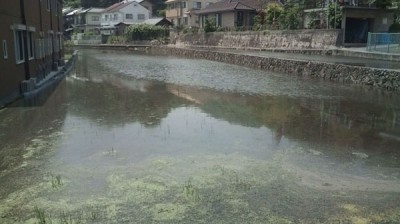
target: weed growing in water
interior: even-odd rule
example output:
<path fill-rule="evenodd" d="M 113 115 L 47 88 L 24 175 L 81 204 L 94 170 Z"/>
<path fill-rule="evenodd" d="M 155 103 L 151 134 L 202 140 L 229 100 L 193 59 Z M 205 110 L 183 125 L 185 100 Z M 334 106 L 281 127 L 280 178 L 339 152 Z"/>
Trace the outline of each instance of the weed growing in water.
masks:
<path fill-rule="evenodd" d="M 47 224 L 52 222 L 46 221 L 46 217 L 44 209 L 38 208 L 40 207 L 35 206 L 34 209 L 35 216 L 38 221 L 38 224 Z"/>
<path fill-rule="evenodd" d="M 52 187 L 54 188 L 58 188 L 62 186 L 63 185 L 62 180 L 62 179 L 61 175 L 55 175 L 57 176 L 52 175 L 51 177 Z"/>
<path fill-rule="evenodd" d="M 200 197 L 198 189 L 192 184 L 192 178 L 189 178 L 189 180 L 185 182 L 184 186 L 183 187 L 183 191 L 185 198 L 191 201 L 195 202 L 195 203 L 200 201 Z"/>

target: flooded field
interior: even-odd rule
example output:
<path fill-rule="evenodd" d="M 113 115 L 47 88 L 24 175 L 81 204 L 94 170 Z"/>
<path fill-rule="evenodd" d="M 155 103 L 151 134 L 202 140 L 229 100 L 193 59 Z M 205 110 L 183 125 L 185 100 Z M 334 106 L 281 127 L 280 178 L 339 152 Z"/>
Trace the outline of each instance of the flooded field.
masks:
<path fill-rule="evenodd" d="M 313 80 L 306 80 L 286 74 L 278 74 L 215 62 L 112 51 L 81 50 L 75 72 L 68 76 L 47 99 L 38 99 L 32 102 L 17 102 L 0 111 L 0 223 L 192 223 L 400 223 L 400 94 L 384 93 L 362 87 L 346 86 Z"/>

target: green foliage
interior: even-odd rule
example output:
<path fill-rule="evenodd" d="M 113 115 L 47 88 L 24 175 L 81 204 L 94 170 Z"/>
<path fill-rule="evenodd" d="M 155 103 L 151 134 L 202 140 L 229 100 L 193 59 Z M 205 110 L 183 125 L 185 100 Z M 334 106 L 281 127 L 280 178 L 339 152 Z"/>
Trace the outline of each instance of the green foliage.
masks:
<path fill-rule="evenodd" d="M 183 29 L 182 32 L 182 33 L 187 34 L 194 34 L 198 33 L 198 28 L 194 27 L 187 27 Z"/>
<path fill-rule="evenodd" d="M 279 15 L 279 20 L 280 28 L 283 29 L 296 29 L 300 28 L 301 22 L 300 18 L 302 18 L 302 11 L 299 6 L 298 4 L 286 4 L 280 16 Z"/>
<path fill-rule="evenodd" d="M 107 44 L 122 44 L 126 43 L 126 37 L 124 36 L 119 36 L 111 35 L 113 36 L 109 36 L 107 40 Z"/>
<path fill-rule="evenodd" d="M 176 27 L 175 25 L 175 30 L 178 34 L 182 31 L 183 31 L 185 27 L 182 25 L 177 25 Z"/>
<path fill-rule="evenodd" d="M 159 17 L 166 17 L 166 10 L 165 9 L 161 9 L 156 11 L 156 16 Z"/>
<path fill-rule="evenodd" d="M 91 31 L 83 33 L 83 36 L 94 36 L 95 35 L 94 32 Z"/>
<path fill-rule="evenodd" d="M 214 17 L 212 18 L 206 19 L 205 24 L 204 31 L 207 33 L 211 32 L 215 32 L 216 30 L 216 21 Z"/>
<path fill-rule="evenodd" d="M 328 15 L 329 21 L 329 27 L 332 28 L 336 29 L 341 27 L 342 19 L 342 10 L 339 5 L 339 4 L 330 3 L 328 6 L 327 17 Z M 336 11 L 335 9 L 336 6 Z"/>
<path fill-rule="evenodd" d="M 254 20 L 253 23 L 253 29 L 254 31 L 258 31 L 263 29 L 264 21 L 263 23 L 264 15 L 261 13 L 257 15 L 252 19 Z"/>
<path fill-rule="evenodd" d="M 308 21 L 307 27 L 311 29 L 315 29 L 318 28 L 319 24 L 317 23 L 319 22 L 318 19 L 319 16 L 317 12 L 312 12 L 308 15 L 310 20 L 309 23 Z"/>
<path fill-rule="evenodd" d="M 386 9 L 391 6 L 393 5 L 391 4 L 396 2 L 396 0 L 375 0 L 374 3 L 375 3 L 377 8 Z"/>
<path fill-rule="evenodd" d="M 147 24 L 133 24 L 128 27 L 126 33 L 126 38 L 128 41 L 135 40 L 152 40 L 156 39 L 163 38 L 165 37 L 166 31 L 164 27 Z"/>
<path fill-rule="evenodd" d="M 276 4 L 272 4 L 268 6 L 267 7 L 265 10 L 265 22 L 266 24 L 272 26 L 270 25 L 275 25 L 280 17 L 283 13 L 284 10 L 282 6 Z"/>
<path fill-rule="evenodd" d="M 389 32 L 392 33 L 399 33 L 400 31 L 400 23 L 398 22 L 396 22 L 392 24 L 389 28 Z"/>

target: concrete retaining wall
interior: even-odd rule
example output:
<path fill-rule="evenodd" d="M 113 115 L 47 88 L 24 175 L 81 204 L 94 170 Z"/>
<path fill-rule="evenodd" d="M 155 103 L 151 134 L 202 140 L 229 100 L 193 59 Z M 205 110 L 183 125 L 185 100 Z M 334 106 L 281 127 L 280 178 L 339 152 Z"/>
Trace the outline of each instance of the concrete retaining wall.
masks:
<path fill-rule="evenodd" d="M 214 46 L 232 48 L 277 48 L 300 49 L 332 49 L 342 45 L 343 41 L 343 34 L 342 30 L 286 30 L 282 31 L 274 31 L 240 32 L 218 32 L 194 34 L 171 35 L 170 43 L 178 47 L 195 46 Z"/>
<path fill-rule="evenodd" d="M 258 56 L 244 55 L 232 53 L 211 51 L 207 50 L 199 50 L 179 48 L 161 47 L 153 47 L 149 50 L 154 54 L 173 55 L 188 58 L 196 58 L 216 61 L 244 66 L 254 68 L 276 72 L 307 77 L 319 78 L 338 82 L 364 85 L 376 87 L 389 90 L 400 90 L 400 72 L 398 71 L 361 67 L 348 65 L 333 64 L 327 63 L 284 59 L 270 58 Z"/>

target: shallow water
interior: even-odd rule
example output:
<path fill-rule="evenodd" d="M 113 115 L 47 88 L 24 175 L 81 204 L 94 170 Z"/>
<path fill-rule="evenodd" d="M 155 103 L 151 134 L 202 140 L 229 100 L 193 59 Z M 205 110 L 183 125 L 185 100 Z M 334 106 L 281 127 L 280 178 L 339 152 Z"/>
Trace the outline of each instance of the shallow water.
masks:
<path fill-rule="evenodd" d="M 75 72 L 65 79 L 46 100 L 31 102 L 17 102 L 0 112 L 0 223 L 116 223 L 400 223 L 400 129 L 399 125 L 400 99 L 398 94 L 380 92 L 362 87 L 346 86 L 294 77 L 289 74 L 278 74 L 214 62 L 111 51 L 82 50 Z"/>

